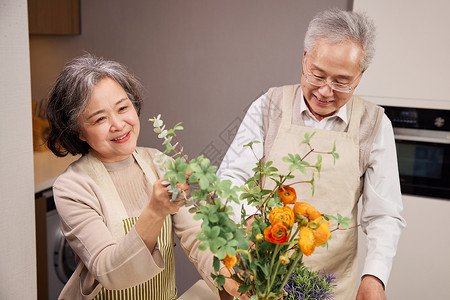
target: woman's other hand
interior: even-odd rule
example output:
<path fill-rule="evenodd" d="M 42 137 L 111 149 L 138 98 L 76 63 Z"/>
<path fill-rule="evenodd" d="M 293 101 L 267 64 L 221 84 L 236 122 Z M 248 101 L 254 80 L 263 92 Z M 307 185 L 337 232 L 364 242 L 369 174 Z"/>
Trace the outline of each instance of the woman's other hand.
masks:
<path fill-rule="evenodd" d="M 225 283 L 223 286 L 224 290 L 228 292 L 228 294 L 240 300 L 248 300 L 251 298 L 246 295 L 240 295 L 239 291 L 238 293 L 239 285 L 236 281 L 231 278 L 232 273 L 225 267 L 223 267 L 220 271 L 219 273 L 225 277 Z"/>

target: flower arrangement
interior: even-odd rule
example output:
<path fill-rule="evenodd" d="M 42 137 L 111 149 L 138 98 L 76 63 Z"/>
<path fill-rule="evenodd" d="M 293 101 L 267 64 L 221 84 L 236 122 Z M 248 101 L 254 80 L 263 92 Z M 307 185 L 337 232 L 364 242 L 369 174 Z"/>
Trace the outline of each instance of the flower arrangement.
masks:
<path fill-rule="evenodd" d="M 181 122 L 167 130 L 159 115 L 151 120 L 158 137 L 164 140 L 165 149 L 160 157 L 154 162 L 166 171 L 165 178 L 169 180 L 172 192 L 172 201 L 179 197 L 181 191 L 175 187 L 178 182 L 189 182 L 193 189 L 189 198 L 185 197 L 187 205 L 196 220 L 202 220 L 201 231 L 196 238 L 201 241 L 199 250 L 209 249 L 214 255 L 213 267 L 215 272 L 212 276 L 219 288 L 225 284 L 225 277 L 219 273 L 222 264 L 232 271 L 231 278 L 240 284 L 239 292 L 250 296 L 252 300 L 261 299 L 276 299 L 286 293 L 287 282 L 294 280 L 291 275 L 303 265 L 301 257 L 312 255 L 316 247 L 326 246 L 331 234 L 329 220 L 335 220 L 340 227 L 347 228 L 350 220 L 339 215 L 336 217 L 323 214 L 307 203 L 297 201 L 297 195 L 293 184 L 310 184 L 313 196 L 315 175 L 321 173 L 322 155 L 331 155 L 335 161 L 339 157 L 334 144 L 328 152 L 317 152 L 311 145 L 311 138 L 315 135 L 307 133 L 301 143 L 309 146 L 309 152 L 304 154 L 289 154 L 282 160 L 289 164 L 289 174 L 280 174 L 272 162 L 259 159 L 254 169 L 254 175 L 240 187 L 233 186 L 229 180 L 222 180 L 216 175 L 217 167 L 210 164 L 210 160 L 202 155 L 189 160 L 178 142 L 176 132 L 183 129 Z M 238 225 L 230 218 L 234 213 L 232 208 L 227 204 L 232 201 L 238 203 L 243 200 L 257 208 L 257 213 L 249 218 L 243 207 L 241 211 L 241 221 Z M 291 183 L 295 173 L 311 176 L 311 179 Z M 306 160 L 312 152 L 319 153 L 314 165 Z M 265 188 L 265 183 L 269 179 L 275 187 L 269 189 Z M 173 159 L 164 163 L 163 155 L 170 155 Z M 252 150 L 257 141 L 244 145 Z"/>
<path fill-rule="evenodd" d="M 333 274 L 327 274 L 326 272 L 312 271 L 304 265 L 299 265 L 292 275 L 291 274 L 287 283 L 284 288 L 284 300 L 295 300 L 300 299 L 305 300 L 332 299 L 336 278 Z"/>

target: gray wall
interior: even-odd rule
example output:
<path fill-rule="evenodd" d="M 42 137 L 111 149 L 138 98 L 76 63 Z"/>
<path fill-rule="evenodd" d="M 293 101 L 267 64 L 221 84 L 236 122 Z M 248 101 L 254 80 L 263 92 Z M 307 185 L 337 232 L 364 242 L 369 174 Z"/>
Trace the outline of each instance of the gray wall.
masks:
<path fill-rule="evenodd" d="M 36 270 L 33 171 L 31 112 L 30 71 L 26 0 L 0 0 L 0 142 L 0 214 L 0 299 L 36 299 Z"/>
<path fill-rule="evenodd" d="M 263 0 L 241 1 L 237 0 L 153 1 L 142 0 L 128 2 L 122 1 L 92 0 L 82 1 L 82 34 L 78 36 L 34 36 L 30 38 L 32 91 L 33 99 L 40 99 L 46 96 L 52 83 L 66 61 L 86 51 L 125 63 L 142 81 L 146 89 L 146 101 L 141 116 L 141 130 L 140 145 L 161 147 L 147 119 L 161 113 L 164 121 L 170 125 L 183 120 L 186 130 L 179 136 L 189 156 L 205 152 L 217 165 L 225 152 L 249 104 L 270 87 L 299 82 L 301 74 L 301 56 L 303 48 L 303 37 L 309 20 L 319 11 L 332 6 L 351 10 L 352 0 L 328 0 L 324 1 L 292 0 L 281 1 Z M 177 247 L 177 284 L 181 293 L 198 278 L 198 274 L 189 266 Z"/>

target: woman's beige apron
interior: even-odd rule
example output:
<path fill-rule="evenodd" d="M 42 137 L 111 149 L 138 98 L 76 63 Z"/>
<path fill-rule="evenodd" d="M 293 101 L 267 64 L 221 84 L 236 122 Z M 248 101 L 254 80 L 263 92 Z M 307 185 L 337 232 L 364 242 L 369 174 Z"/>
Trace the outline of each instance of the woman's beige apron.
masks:
<path fill-rule="evenodd" d="M 172 231 L 172 220 L 170 215 L 165 218 L 158 240 L 158 246 L 165 263 L 165 268 L 157 275 L 145 282 L 130 288 L 122 290 L 108 290 L 101 286 L 101 284 L 95 281 L 92 294 L 88 295 L 82 296 L 83 299 L 91 299 L 100 300 L 104 299 L 125 300 L 169 300 L 176 299 L 177 295 L 175 283 L 175 268 L 174 251 L 173 247 L 174 243 Z M 90 152 L 80 160 L 80 165 L 83 169 L 100 187 L 104 197 L 109 200 L 110 209 L 112 213 L 108 214 L 106 223 L 114 238 L 119 242 L 131 229 L 137 220 L 137 217 L 130 217 L 127 213 L 125 208 L 113 183 L 111 178 L 102 162 L 97 159 Z M 158 175 L 152 164 L 153 160 L 147 151 L 138 148 L 134 151 L 133 156 L 145 174 L 148 182 L 153 183 L 158 179 Z M 81 261 L 80 261 L 74 273 L 71 277 L 66 288 L 75 289 L 82 289 L 81 277 L 83 277 L 82 273 L 88 272 L 86 268 Z M 75 291 L 74 294 L 79 294 L 81 291 Z M 61 295 L 59 299 L 65 299 Z"/>
<path fill-rule="evenodd" d="M 310 184 L 294 184 L 298 197 L 297 201 L 308 202 L 322 213 L 330 215 L 341 215 L 352 219 L 350 227 L 357 224 L 357 204 L 360 194 L 359 161 L 359 127 L 362 109 L 362 104 L 359 98 L 354 97 L 348 132 L 341 132 L 316 129 L 292 124 L 294 92 L 294 86 L 284 86 L 283 90 L 282 109 L 282 118 L 280 127 L 269 154 L 266 153 L 266 161 L 272 160 L 281 174 L 288 174 L 288 164 L 282 161 L 282 157 L 287 156 L 287 153 L 305 155 L 309 150 L 307 145 L 299 145 L 304 139 L 305 133 L 317 132 L 311 140 L 311 145 L 316 151 L 331 152 L 334 142 L 336 143 L 336 152 L 340 155 L 334 164 L 331 155 L 321 154 L 323 159 L 320 175 L 315 174 L 315 192 L 313 197 Z M 304 262 L 306 266 L 311 267 L 315 270 L 324 270 L 337 276 L 337 287 L 335 291 L 334 299 L 339 300 L 355 299 L 357 290 L 357 229 L 333 231 L 327 247 L 318 247 L 312 255 L 308 257 L 304 256 Z M 289 182 L 295 182 L 302 180 L 311 180 L 310 171 L 305 175 L 297 171 L 293 173 L 296 177 Z M 305 159 L 314 166 L 317 160 L 317 154 L 312 153 Z M 336 227 L 336 222 L 330 222 L 330 230 Z"/>

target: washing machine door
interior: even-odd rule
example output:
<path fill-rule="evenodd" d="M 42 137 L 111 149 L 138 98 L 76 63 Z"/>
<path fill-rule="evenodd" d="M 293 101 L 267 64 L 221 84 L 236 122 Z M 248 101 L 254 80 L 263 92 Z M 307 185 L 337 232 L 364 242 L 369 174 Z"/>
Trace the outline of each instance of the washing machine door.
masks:
<path fill-rule="evenodd" d="M 56 236 L 54 250 L 53 262 L 57 277 L 62 281 L 60 282 L 66 283 L 75 270 L 77 265 L 75 259 L 75 255 L 62 233 L 61 230 L 58 230 Z"/>

